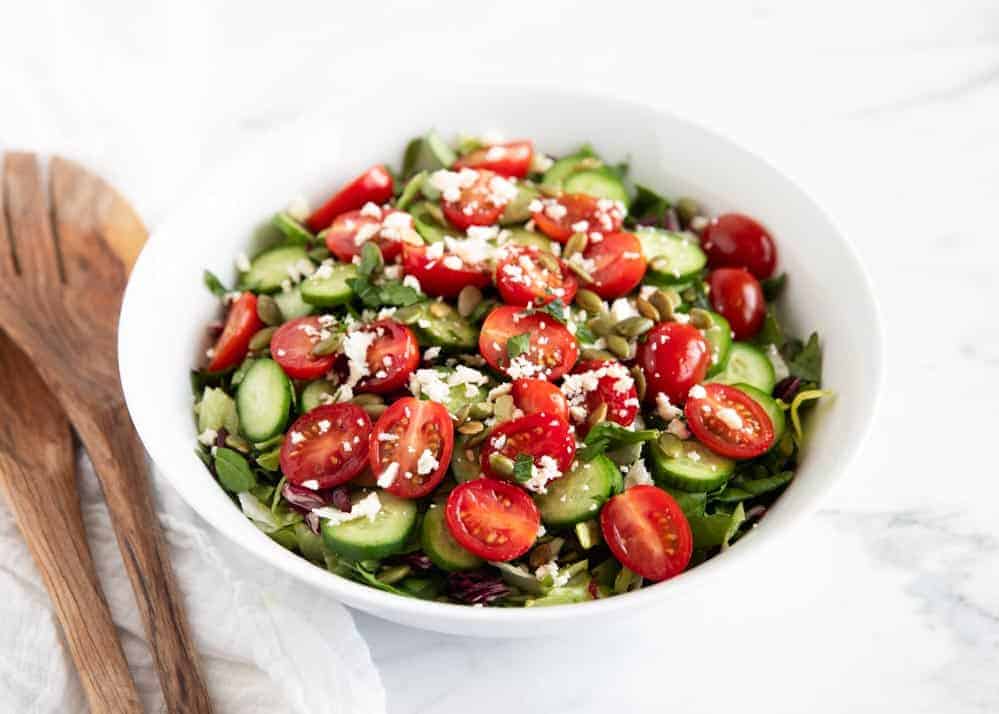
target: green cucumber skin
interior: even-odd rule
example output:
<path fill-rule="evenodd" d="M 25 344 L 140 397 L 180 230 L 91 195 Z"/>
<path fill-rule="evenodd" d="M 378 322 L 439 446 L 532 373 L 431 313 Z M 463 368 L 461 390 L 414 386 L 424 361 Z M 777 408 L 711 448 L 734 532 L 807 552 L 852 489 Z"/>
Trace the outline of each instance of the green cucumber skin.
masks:
<path fill-rule="evenodd" d="M 281 288 L 282 283 L 289 279 L 289 269 L 302 260 L 311 262 L 304 247 L 298 246 L 281 246 L 264 252 L 257 256 L 251 263 L 249 271 L 242 276 L 241 283 L 246 289 L 267 293 L 276 291 Z"/>
<path fill-rule="evenodd" d="M 717 471 L 711 471 L 700 462 L 695 462 L 685 458 L 671 458 L 654 442 L 650 443 L 649 454 L 654 479 L 658 485 L 689 492 L 710 492 L 724 485 L 734 473 L 736 465 L 734 461 L 714 454 L 705 446 L 696 442 L 688 441 L 683 443 L 684 448 L 702 455 L 702 462 L 706 459 L 714 462 L 717 467 Z"/>
<path fill-rule="evenodd" d="M 563 188 L 568 193 L 583 193 L 599 198 L 603 198 L 621 202 L 627 206 L 630 201 L 627 190 L 615 173 L 607 167 L 596 168 L 571 173 L 563 182 Z"/>
<path fill-rule="evenodd" d="M 249 369 L 237 389 L 236 402 L 241 431 L 248 440 L 255 443 L 263 442 L 283 432 L 287 424 L 293 400 L 293 385 L 278 364 L 270 359 L 257 359 Z"/>
<path fill-rule="evenodd" d="M 747 383 L 768 395 L 772 392 L 776 382 L 774 370 L 770 361 L 762 351 L 750 344 L 741 342 L 733 342 L 724 368 L 711 377 L 708 381 L 734 385 L 740 383 Z"/>
<path fill-rule="evenodd" d="M 350 301 L 354 294 L 347 281 L 358 276 L 357 269 L 353 264 L 339 263 L 333 265 L 333 275 L 326 277 L 309 276 L 301 285 L 302 298 L 307 304 L 323 307 L 331 307 L 341 305 Z"/>
<path fill-rule="evenodd" d="M 532 214 L 528 207 L 532 201 L 540 197 L 540 192 L 532 186 L 521 183 L 517 185 L 517 195 L 505 208 L 500 220 L 501 225 L 505 226 L 523 223 L 530 219 Z"/>
<path fill-rule="evenodd" d="M 558 160 L 545 172 L 542 178 L 541 185 L 548 188 L 557 189 L 561 190 L 567 178 L 577 171 L 580 163 L 580 162 L 593 157 L 586 155 L 577 155 L 579 154 L 565 157 Z"/>
<path fill-rule="evenodd" d="M 398 498 L 383 490 L 377 489 L 382 508 L 373 523 L 366 518 L 332 525 L 327 521 L 322 521 L 321 530 L 324 544 L 330 550 L 340 556 L 351 560 L 381 559 L 402 551 L 417 521 L 417 502 Z"/>
<path fill-rule="evenodd" d="M 663 272 L 648 268 L 644 282 L 661 286 L 674 286 L 685 282 L 698 275 L 707 264 L 707 256 L 695 241 L 682 235 L 655 228 L 641 228 L 635 232 L 641 244 L 644 256 L 649 263 L 663 255 L 677 266 L 670 272 Z"/>
<path fill-rule="evenodd" d="M 425 514 L 421 528 L 421 545 L 424 551 L 434 564 L 441 569 L 449 572 L 473 569 L 482 565 L 485 561 L 461 547 L 451 535 L 447 528 L 444 515 L 444 507 L 432 507 Z"/>
<path fill-rule="evenodd" d="M 478 449 L 470 449 L 474 458 L 470 459 L 466 458 L 465 451 L 469 448 L 465 445 L 470 437 L 459 435 L 456 439 L 452 455 L 450 467 L 451 472 L 458 483 L 463 483 L 478 477 L 481 473 Z"/>
<path fill-rule="evenodd" d="M 588 463 L 579 465 L 577 469 L 568 472 L 559 479 L 550 483 L 546 494 L 539 494 L 534 497 L 544 523 L 554 528 L 571 526 L 594 517 L 609 498 L 615 486 L 615 474 L 619 475 L 618 467 L 604 455 L 600 455 Z M 589 486 L 589 490 L 581 490 L 584 484 Z M 561 500 L 565 495 L 565 501 Z"/>
<path fill-rule="evenodd" d="M 784 412 L 773 398 L 768 394 L 749 384 L 743 383 L 733 385 L 750 396 L 766 411 L 772 422 L 774 434 L 774 441 L 771 449 L 779 443 L 786 430 L 786 418 Z"/>
<path fill-rule="evenodd" d="M 474 350 L 478 344 L 478 332 L 469 321 L 459 315 L 456 309 L 446 303 L 438 303 L 449 307 L 449 313 L 442 317 L 435 316 L 429 311 L 430 303 L 420 303 L 396 312 L 395 319 L 407 325 L 415 334 L 421 347 L 437 346 L 448 352 Z"/>
<path fill-rule="evenodd" d="M 528 246 L 532 246 L 549 253 L 553 253 L 552 242 L 549 238 L 540 233 L 520 228 L 511 228 L 509 237 L 503 245 L 511 244 Z"/>
<path fill-rule="evenodd" d="M 332 395 L 336 393 L 337 389 L 332 383 L 326 380 L 317 380 L 309 383 L 305 386 L 301 393 L 299 401 L 299 410 L 302 415 L 323 404 L 323 395 Z"/>
<path fill-rule="evenodd" d="M 714 325 L 703 332 L 711 350 L 711 363 L 707 375 L 709 377 L 714 376 L 723 370 L 727 362 L 733 341 L 730 324 L 722 315 L 709 311 Z"/>
<path fill-rule="evenodd" d="M 274 299 L 281 311 L 281 315 L 285 321 L 289 321 L 312 314 L 314 311 L 314 306 L 305 302 L 302 298 L 301 290 L 301 286 L 295 286 L 289 291 L 279 291 L 274 294 Z"/>

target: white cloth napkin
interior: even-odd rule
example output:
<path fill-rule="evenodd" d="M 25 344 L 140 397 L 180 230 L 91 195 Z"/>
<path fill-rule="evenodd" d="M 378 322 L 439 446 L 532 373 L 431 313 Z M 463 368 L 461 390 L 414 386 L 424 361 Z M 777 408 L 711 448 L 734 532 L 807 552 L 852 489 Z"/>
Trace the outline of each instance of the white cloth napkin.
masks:
<path fill-rule="evenodd" d="M 221 714 L 377 714 L 385 711 L 385 694 L 367 648 L 345 607 L 312 588 L 292 579 L 246 553 L 211 530 L 162 480 L 155 477 L 158 509 L 216 713 Z M 0 711 L 22 714 L 77 714 L 88 709 L 49 599 L 8 506 L 0 501 L 0 642 L 6 643 L 0 663 Z M 81 455 L 79 480 L 85 523 L 98 573 L 146 711 L 165 711 L 155 671 L 96 477 L 88 460 Z"/>

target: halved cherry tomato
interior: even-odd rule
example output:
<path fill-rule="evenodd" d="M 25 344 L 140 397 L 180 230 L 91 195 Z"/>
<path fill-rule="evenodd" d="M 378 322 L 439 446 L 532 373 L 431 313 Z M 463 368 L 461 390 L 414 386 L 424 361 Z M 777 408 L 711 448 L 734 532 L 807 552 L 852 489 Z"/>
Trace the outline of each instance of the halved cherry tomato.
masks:
<path fill-rule="evenodd" d="M 766 279 L 772 275 L 777 261 L 777 251 L 773 240 L 764 227 L 751 217 L 737 213 L 729 213 L 720 216 L 709 223 L 702 234 L 702 247 L 707 255 L 710 267 L 742 267 L 747 269 L 758 279 Z"/>
<path fill-rule="evenodd" d="M 247 354 L 249 342 L 255 333 L 265 326 L 257 314 L 257 298 L 253 293 L 245 292 L 229 308 L 225 325 L 212 350 L 212 355 L 206 370 L 212 372 L 219 372 L 239 364 Z"/>
<path fill-rule="evenodd" d="M 509 246 L 502 251 L 502 255 L 496 267 L 495 280 L 499 292 L 505 303 L 512 305 L 543 305 L 557 299 L 569 305 L 574 298 L 578 288 L 578 281 L 562 261 L 549 254 L 542 255 L 542 251 L 535 246 Z"/>
<path fill-rule="evenodd" d="M 373 240 L 380 249 L 384 260 L 390 261 L 400 254 L 405 237 L 404 232 L 414 231 L 412 217 L 407 213 L 389 208 L 382 209 L 372 204 L 372 208 L 344 213 L 336 217 L 331 226 L 322 233 L 327 248 L 341 261 L 350 263 L 355 256 L 360 255 L 363 244 L 368 240 Z"/>
<path fill-rule="evenodd" d="M 710 298 L 713 306 L 730 324 L 736 340 L 748 340 L 755 336 L 762 327 L 765 318 L 766 308 L 765 298 L 759 281 L 747 270 L 740 268 L 719 268 L 710 273 L 707 280 L 710 290 Z"/>
<path fill-rule="evenodd" d="M 555 460 L 560 471 L 565 472 L 570 468 L 576 451 L 574 432 L 567 422 L 548 413 L 539 413 L 528 415 L 500 423 L 486 440 L 481 448 L 481 469 L 488 476 L 499 479 L 508 478 L 493 469 L 490 463 L 491 454 L 499 453 L 513 460 L 521 453 L 531 456 L 536 466 L 542 466 L 541 461 L 542 456 L 549 456 Z"/>
<path fill-rule="evenodd" d="M 547 381 L 539 379 L 521 378 L 513 381 L 511 393 L 516 406 L 527 415 L 541 413 L 546 413 L 567 422 L 569 418 L 569 408 L 565 397 L 558 387 Z"/>
<path fill-rule="evenodd" d="M 487 226 L 496 223 L 507 205 L 515 194 L 515 188 L 507 179 L 492 171 L 483 169 L 470 172 L 478 174 L 468 187 L 463 188 L 457 200 L 448 200 L 442 195 L 441 208 L 447 220 L 462 231 L 471 226 Z"/>
<path fill-rule="evenodd" d="M 367 413 L 358 406 L 349 402 L 316 407 L 295 421 L 289 430 L 280 452 L 280 464 L 282 472 L 289 482 L 313 488 L 313 490 L 331 488 L 351 480 L 362 472 L 368 464 L 369 441 L 372 425 Z"/>
<path fill-rule="evenodd" d="M 744 392 L 734 387 L 719 383 L 702 384 L 703 395 L 697 394 L 697 390 L 692 390 L 692 395 L 688 397 L 684 410 L 688 427 L 698 440 L 715 452 L 732 459 L 749 459 L 766 453 L 772 446 L 775 438 L 773 424 L 767 413 L 757 401 Z"/>
<path fill-rule="evenodd" d="M 407 383 L 410 375 L 420 363 L 419 345 L 416 336 L 408 327 L 393 320 L 383 319 L 364 325 L 361 330 L 375 334 L 375 339 L 367 349 L 368 376 L 361 380 L 357 386 L 358 391 L 383 394 L 398 389 Z"/>
<path fill-rule="evenodd" d="M 587 194 L 565 194 L 557 198 L 543 199 L 541 209 L 533 214 L 533 219 L 540 230 L 551 238 L 564 243 L 575 233 L 587 233 L 596 232 L 604 234 L 619 231 L 624 217 L 623 207 L 617 202 L 607 199 L 599 199 Z"/>
<path fill-rule="evenodd" d="M 693 538 L 690 526 L 680 506 L 672 496 L 662 489 L 649 485 L 637 485 L 614 497 L 603 506 L 600 516 L 602 534 L 613 555 L 628 569 L 651 581 L 662 581 L 681 573 L 688 566 L 693 550 Z"/>
<path fill-rule="evenodd" d="M 334 364 L 337 355 L 316 356 L 312 354 L 312 349 L 321 341 L 329 337 L 330 333 L 323 324 L 319 316 L 307 316 L 287 322 L 280 326 L 271 338 L 270 347 L 271 355 L 289 377 L 306 380 L 316 379 L 330 371 Z"/>
<path fill-rule="evenodd" d="M 594 281 L 587 287 L 604 299 L 611 299 L 623 296 L 631 292 L 641 282 L 646 270 L 646 261 L 643 255 L 640 242 L 634 234 L 622 232 L 599 235 L 591 235 L 583 255 L 584 264 L 589 268 Z"/>
<path fill-rule="evenodd" d="M 494 369 L 507 372 L 512 377 L 535 377 L 554 381 L 566 373 L 577 361 L 579 353 L 578 343 L 573 335 L 563 325 L 544 313 L 527 313 L 521 308 L 510 306 L 498 306 L 486 317 L 480 333 L 479 344 L 480 353 Z M 528 350 L 513 360 L 514 369 L 512 373 L 507 343 L 509 339 L 522 334 L 529 334 Z"/>
<path fill-rule="evenodd" d="M 403 245 L 403 269 L 405 274 L 413 276 L 419 281 L 422 291 L 431 296 L 456 297 L 467 284 L 482 288 L 490 284 L 491 277 L 487 267 L 482 265 L 470 265 L 463 262 L 458 256 L 447 254 L 434 258 L 428 256 L 428 247 L 407 244 Z"/>
<path fill-rule="evenodd" d="M 462 168 L 487 169 L 504 176 L 522 178 L 528 174 L 533 154 L 533 145 L 531 141 L 524 140 L 496 144 L 476 150 L 461 158 L 455 162 L 454 169 L 458 171 Z"/>
<path fill-rule="evenodd" d="M 535 542 L 540 521 L 540 514 L 534 502 L 526 492 L 511 483 L 487 478 L 480 478 L 461 484 L 451 491 L 447 500 L 445 512 L 445 522 L 451 534 L 460 545 L 474 554 L 489 561 L 510 561 L 526 553 Z"/>
<path fill-rule="evenodd" d="M 368 201 L 380 205 L 390 200 L 393 195 L 393 178 L 384 165 L 375 165 L 345 185 L 309 217 L 306 222 L 309 228 L 314 232 L 318 232 L 328 227 L 337 216 L 348 211 L 361 209 Z"/>
<path fill-rule="evenodd" d="M 445 407 L 438 403 L 407 397 L 395 401 L 379 418 L 375 425 L 373 437 L 370 441 L 369 456 L 372 471 L 376 477 L 381 477 L 391 468 L 391 481 L 385 488 L 394 495 L 409 499 L 421 498 L 432 492 L 443 479 L 449 467 L 454 441 L 452 420 Z"/>
<path fill-rule="evenodd" d="M 702 333 L 692 325 L 670 322 L 657 324 L 647 334 L 647 340 L 639 343 L 636 358 L 637 363 L 642 369 L 647 383 L 646 400 L 653 401 L 658 393 L 665 393 L 673 404 L 679 405 L 683 403 L 690 388 L 704 379 L 710 364 L 710 349 Z"/>
<path fill-rule="evenodd" d="M 626 367 L 617 361 L 588 360 L 577 364 L 573 371 L 576 376 L 591 373 L 588 376 L 597 380 L 596 389 L 585 389 L 585 411 L 590 415 L 602 405 L 607 405 L 606 419 L 624 426 L 630 426 L 634 421 L 640 406 L 633 378 Z M 580 435 L 586 436 L 581 430 Z"/>

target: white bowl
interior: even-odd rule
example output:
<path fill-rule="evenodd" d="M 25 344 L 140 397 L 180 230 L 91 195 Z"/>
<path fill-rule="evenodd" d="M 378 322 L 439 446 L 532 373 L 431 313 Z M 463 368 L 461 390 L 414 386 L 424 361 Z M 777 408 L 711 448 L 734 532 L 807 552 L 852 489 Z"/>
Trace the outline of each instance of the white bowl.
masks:
<path fill-rule="evenodd" d="M 787 537 L 791 521 L 815 509 L 821 497 L 849 466 L 872 422 L 882 378 L 882 333 L 869 279 L 851 247 L 818 206 L 799 187 L 760 158 L 709 131 L 648 107 L 611 99 L 541 88 L 473 87 L 430 89 L 425 86 L 355 95 L 271 135 L 210 175 L 151 237 L 132 274 L 122 310 L 119 337 L 120 370 L 128 407 L 141 437 L 162 474 L 203 518 L 261 559 L 359 609 L 399 623 L 449 633 L 499 637 L 539 635 L 569 628 L 600 626 L 658 603 L 677 603 L 695 596 L 699 588 L 727 588 L 734 578 L 747 577 L 746 567 L 735 567 L 766 551 L 772 539 Z M 573 605 L 531 609 L 474 608 L 398 597 L 340 578 L 283 549 L 255 528 L 212 480 L 195 454 L 188 372 L 205 347 L 205 325 L 219 314 L 217 301 L 200 283 L 205 267 L 231 282 L 234 256 L 247 250 L 254 229 L 298 194 L 317 204 L 340 184 L 375 162 L 398 163 L 407 138 L 430 127 L 449 135 L 497 130 L 509 138 L 530 137 L 542 150 L 559 155 L 588 140 L 610 160 L 629 158 L 632 178 L 672 196 L 692 195 L 714 212 L 738 209 L 765 222 L 777 241 L 781 269 L 790 275 L 782 305 L 788 326 L 800 336 L 818 329 L 824 345 L 824 383 L 837 392 L 811 414 L 810 437 L 796 478 L 758 527 L 729 551 L 672 580 L 619 597 Z"/>

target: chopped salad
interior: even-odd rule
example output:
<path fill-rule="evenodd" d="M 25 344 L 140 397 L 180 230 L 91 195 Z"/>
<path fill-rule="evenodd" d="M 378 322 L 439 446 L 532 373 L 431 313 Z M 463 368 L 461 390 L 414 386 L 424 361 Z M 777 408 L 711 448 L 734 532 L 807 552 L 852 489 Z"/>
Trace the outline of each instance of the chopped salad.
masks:
<path fill-rule="evenodd" d="M 433 132 L 409 142 L 399 172 L 378 164 L 349 182 L 313 211 L 300 199 L 274 217 L 272 244 L 255 256 L 237 255 L 233 290 L 207 271 L 204 282 L 224 303 L 225 319 L 210 326 L 212 344 L 193 376 L 199 457 L 255 526 L 286 548 L 341 576 L 403 596 L 479 606 L 544 606 L 605 598 L 668 579 L 731 547 L 760 521 L 794 477 L 803 438 L 801 415 L 821 395 L 821 351 L 816 333 L 803 341 L 785 332 L 775 308 L 787 277 L 777 273 L 777 249 L 771 233 L 754 218 L 735 212 L 710 217 L 693 198 L 672 198 L 628 179 L 628 165 L 609 163 L 588 146 L 554 160 L 528 141 L 494 142 L 467 136 L 450 145 Z"/>

